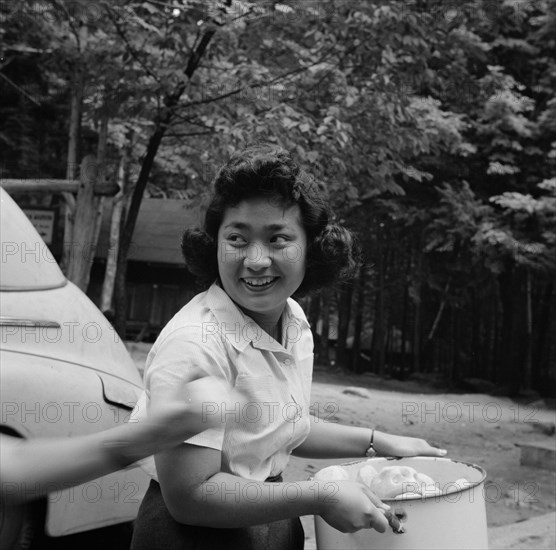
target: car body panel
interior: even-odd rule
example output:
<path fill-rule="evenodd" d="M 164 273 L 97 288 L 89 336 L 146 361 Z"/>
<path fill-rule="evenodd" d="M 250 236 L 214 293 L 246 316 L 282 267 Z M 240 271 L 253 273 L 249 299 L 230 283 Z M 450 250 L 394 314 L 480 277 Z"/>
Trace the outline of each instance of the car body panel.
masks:
<path fill-rule="evenodd" d="M 0 324 L 2 349 L 16 351 L 64 360 L 116 376 L 136 385 L 141 385 L 141 378 L 123 343 L 110 323 L 85 294 L 69 281 L 65 286 L 53 289 L 29 292 L 15 291 L 1 293 L 1 313 Z"/>
<path fill-rule="evenodd" d="M 0 430 L 29 439 L 48 437 L 75 437 L 102 431 L 123 424 L 127 419 L 142 390 L 141 377 L 125 346 L 105 317 L 81 290 L 66 279 L 38 233 L 14 201 L 0 187 L 0 212 L 2 248 L 2 260 L 0 264 L 0 393 L 2 414 Z M 46 532 L 52 536 L 60 536 L 134 520 L 150 479 L 136 466 L 125 469 L 73 488 L 56 488 L 47 499 Z"/>
<path fill-rule="evenodd" d="M 134 520 L 137 515 L 138 509 L 148 487 L 149 479 L 139 467 L 117 472 L 72 488 L 54 492 L 49 494 L 45 532 L 50 536 L 65 536 L 80 532 Z"/>
<path fill-rule="evenodd" d="M 99 432 L 123 423 L 128 419 L 131 409 L 141 393 L 141 386 L 130 384 L 121 379 L 87 368 L 69 362 L 2 349 L 0 353 L 0 370 L 2 381 L 0 392 L 2 407 L 2 424 L 16 431 L 25 437 L 69 437 Z M 106 401 L 103 389 L 104 384 L 112 386 L 125 385 L 127 391 Z M 116 401 L 117 397 L 122 397 L 121 402 Z"/>
<path fill-rule="evenodd" d="M 118 378 L 70 363 L 11 351 L 1 350 L 0 354 L 2 419 L 2 425 L 26 438 L 57 437 L 69 437 L 93 433 L 110 428 L 127 421 L 131 412 L 130 408 L 140 395 L 141 387 L 131 385 Z M 51 536 L 61 536 L 132 520 L 136 517 L 139 506 L 150 480 L 139 467 L 131 467 L 125 470 L 99 478 L 72 488 L 55 488 L 48 497 L 46 532 Z M 103 386 L 111 388 L 110 401 L 104 398 Z M 28 487 L 27 491 L 32 492 L 34 487 Z"/>
<path fill-rule="evenodd" d="M 5 190 L 0 188 L 0 233 L 2 240 L 2 276 L 0 280 L 0 290 L 4 291 L 17 290 L 34 290 L 59 287 L 65 285 L 67 281 L 52 254 L 29 220 Z"/>

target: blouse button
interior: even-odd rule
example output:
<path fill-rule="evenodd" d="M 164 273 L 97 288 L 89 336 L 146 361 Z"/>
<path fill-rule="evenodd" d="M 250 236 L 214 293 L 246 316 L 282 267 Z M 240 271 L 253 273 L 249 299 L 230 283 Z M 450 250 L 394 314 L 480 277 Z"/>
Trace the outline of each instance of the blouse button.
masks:
<path fill-rule="evenodd" d="M 286 366 L 288 366 L 292 363 L 291 362 L 289 359 L 285 359 L 283 362 L 283 364 Z"/>

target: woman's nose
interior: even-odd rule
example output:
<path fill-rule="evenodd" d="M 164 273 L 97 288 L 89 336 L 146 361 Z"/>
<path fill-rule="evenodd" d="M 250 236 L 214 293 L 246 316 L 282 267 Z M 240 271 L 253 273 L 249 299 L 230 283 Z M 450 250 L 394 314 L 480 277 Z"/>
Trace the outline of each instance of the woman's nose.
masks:
<path fill-rule="evenodd" d="M 271 251 L 268 246 L 263 245 L 259 243 L 253 243 L 246 249 L 246 255 L 244 259 L 244 265 L 250 269 L 255 270 L 260 270 L 269 267 L 272 263 Z"/>

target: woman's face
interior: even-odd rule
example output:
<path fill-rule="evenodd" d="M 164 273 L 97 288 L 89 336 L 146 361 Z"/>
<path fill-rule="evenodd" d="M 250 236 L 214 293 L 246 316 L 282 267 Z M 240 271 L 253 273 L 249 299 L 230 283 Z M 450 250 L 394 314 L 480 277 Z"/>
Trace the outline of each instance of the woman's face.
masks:
<path fill-rule="evenodd" d="M 251 315 L 259 324 L 268 322 L 271 326 L 277 322 L 285 306 L 287 300 L 303 282 L 306 266 L 306 234 L 302 224 L 299 206 L 284 207 L 266 198 L 254 198 L 240 202 L 237 206 L 226 209 L 218 234 L 218 270 L 224 290 L 240 308 Z"/>

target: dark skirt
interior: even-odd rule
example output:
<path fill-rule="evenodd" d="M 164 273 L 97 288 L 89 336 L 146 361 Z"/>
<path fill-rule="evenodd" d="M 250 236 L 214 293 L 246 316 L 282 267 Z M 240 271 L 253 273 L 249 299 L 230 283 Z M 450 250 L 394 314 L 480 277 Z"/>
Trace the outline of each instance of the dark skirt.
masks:
<path fill-rule="evenodd" d="M 217 528 L 187 525 L 177 522 L 170 514 L 164 502 L 159 484 L 152 480 L 142 503 L 135 523 L 131 550 L 217 550 L 221 549 L 232 550 L 304 550 L 304 532 L 299 518 L 288 519 L 270 523 L 240 528 Z"/>

